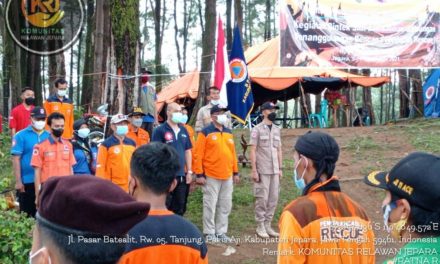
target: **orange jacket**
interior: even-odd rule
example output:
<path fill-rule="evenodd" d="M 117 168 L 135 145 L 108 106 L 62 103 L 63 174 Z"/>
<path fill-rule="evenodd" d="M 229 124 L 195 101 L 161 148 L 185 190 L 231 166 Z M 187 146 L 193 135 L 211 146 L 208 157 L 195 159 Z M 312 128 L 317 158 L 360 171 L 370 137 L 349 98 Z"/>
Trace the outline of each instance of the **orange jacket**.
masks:
<path fill-rule="evenodd" d="M 52 95 L 45 101 L 43 105 L 46 111 L 47 115 L 48 116 L 54 112 L 58 112 L 64 115 L 65 119 L 64 133 L 63 133 L 62 137 L 67 139 L 71 139 L 73 136 L 74 111 L 73 101 L 68 98 L 64 97 L 63 101 L 60 101 L 56 95 Z M 49 130 L 48 126 L 46 129 Z"/>
<path fill-rule="evenodd" d="M 150 142 L 150 136 L 148 132 L 141 128 L 138 128 L 138 130 L 136 134 L 133 130 L 133 126 L 131 125 L 129 125 L 129 131 L 127 135 L 126 136 L 136 142 L 136 148 L 141 146 Z"/>
<path fill-rule="evenodd" d="M 129 231 L 128 236 L 133 239 L 133 243 L 129 242 L 126 246 L 126 250 L 118 264 L 142 264 L 146 263 L 165 264 L 177 263 L 206 264 L 208 263 L 207 247 L 205 243 L 202 235 L 195 225 L 182 217 L 167 210 L 150 210 L 148 217 L 139 223 Z"/>
<path fill-rule="evenodd" d="M 105 179 L 109 180 L 119 186 L 126 191 L 128 191 L 128 186 L 130 171 L 130 161 L 136 145 L 134 141 L 126 137 L 124 139 L 122 142 L 117 138 L 113 135 L 108 138 L 99 146 L 98 153 L 97 161 L 96 176 Z"/>
<path fill-rule="evenodd" d="M 186 124 L 184 124 L 184 126 L 187 130 L 188 134 L 190 138 L 191 144 L 194 147 L 191 149 L 192 159 L 192 167 L 194 170 L 195 164 L 195 159 L 196 161 L 195 154 L 195 134 L 194 130 L 190 125 Z"/>
<path fill-rule="evenodd" d="M 278 247 L 278 263 L 351 263 L 366 264 L 375 263 L 374 234 L 365 211 L 345 194 L 340 192 L 339 183 L 336 176 L 324 182 L 314 185 L 305 196 L 301 196 L 286 206 L 280 218 L 280 235 Z"/>
<path fill-rule="evenodd" d="M 231 130 L 224 127 L 222 131 L 218 130 L 212 123 L 206 127 L 198 134 L 195 151 L 196 159 L 194 171 L 198 175 L 203 174 L 208 177 L 223 180 L 229 179 L 232 175 L 238 173 L 238 166 L 237 159 L 233 137 Z"/>

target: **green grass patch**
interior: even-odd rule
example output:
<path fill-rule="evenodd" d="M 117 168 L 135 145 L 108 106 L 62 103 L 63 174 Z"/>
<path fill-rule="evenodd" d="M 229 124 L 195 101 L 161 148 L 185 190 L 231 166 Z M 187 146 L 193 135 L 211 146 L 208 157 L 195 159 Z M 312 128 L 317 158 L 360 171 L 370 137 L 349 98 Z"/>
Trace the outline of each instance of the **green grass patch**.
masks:
<path fill-rule="evenodd" d="M 355 138 L 351 139 L 346 147 L 346 149 L 358 153 L 368 150 L 377 149 L 381 149 L 382 147 L 375 142 L 371 136 L 356 136 Z"/>

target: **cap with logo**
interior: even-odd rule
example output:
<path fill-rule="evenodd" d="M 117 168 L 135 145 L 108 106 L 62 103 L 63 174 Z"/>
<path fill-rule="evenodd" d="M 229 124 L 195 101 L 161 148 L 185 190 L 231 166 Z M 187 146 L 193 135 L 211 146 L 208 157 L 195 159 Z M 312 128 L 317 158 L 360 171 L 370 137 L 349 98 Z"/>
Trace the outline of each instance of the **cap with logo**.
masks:
<path fill-rule="evenodd" d="M 211 108 L 210 113 L 211 115 L 216 113 L 224 111 L 223 112 L 228 111 L 229 110 L 225 107 L 220 105 L 215 105 Z"/>
<path fill-rule="evenodd" d="M 415 152 L 407 156 L 401 160 L 388 172 L 378 171 L 374 171 L 364 178 L 364 182 L 371 186 L 384 189 L 390 191 L 394 200 L 404 198 L 411 204 L 422 208 L 426 210 L 440 212 L 440 157 L 429 153 Z"/>
<path fill-rule="evenodd" d="M 44 108 L 37 106 L 31 111 L 31 117 L 38 118 L 46 118 L 46 112 Z"/>
<path fill-rule="evenodd" d="M 123 121 L 128 121 L 128 119 L 127 115 L 122 114 L 118 113 L 120 114 L 117 114 L 113 116 L 112 116 L 111 120 L 111 124 L 115 124 L 119 123 Z"/>
<path fill-rule="evenodd" d="M 280 109 L 280 107 L 275 104 L 271 102 L 266 102 L 262 104 L 260 108 L 262 112 L 264 110 Z"/>
<path fill-rule="evenodd" d="M 128 117 L 137 116 L 146 116 L 146 115 L 142 110 L 140 107 L 134 107 L 132 111 L 130 111 L 132 112 L 128 114 Z"/>

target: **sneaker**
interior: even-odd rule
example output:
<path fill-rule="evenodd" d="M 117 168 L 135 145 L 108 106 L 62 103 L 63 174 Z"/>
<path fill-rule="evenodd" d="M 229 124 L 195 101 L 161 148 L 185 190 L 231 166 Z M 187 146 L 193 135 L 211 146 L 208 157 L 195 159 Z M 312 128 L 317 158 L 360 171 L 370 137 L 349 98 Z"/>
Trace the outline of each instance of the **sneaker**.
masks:
<path fill-rule="evenodd" d="M 269 236 L 274 237 L 279 237 L 279 233 L 273 230 L 270 223 L 265 223 L 265 227 L 264 225 L 266 231 Z"/>
<path fill-rule="evenodd" d="M 217 243 L 218 243 L 218 239 L 216 235 L 212 234 L 207 234 L 206 233 L 205 238 L 206 243 L 212 244 Z"/>
<path fill-rule="evenodd" d="M 269 238 L 269 236 L 264 225 L 264 223 L 259 223 L 256 229 L 256 232 L 259 237 L 264 238 Z"/>
<path fill-rule="evenodd" d="M 223 233 L 224 234 L 219 234 L 218 233 L 217 238 L 220 243 L 232 243 L 232 239 L 225 234 Z"/>

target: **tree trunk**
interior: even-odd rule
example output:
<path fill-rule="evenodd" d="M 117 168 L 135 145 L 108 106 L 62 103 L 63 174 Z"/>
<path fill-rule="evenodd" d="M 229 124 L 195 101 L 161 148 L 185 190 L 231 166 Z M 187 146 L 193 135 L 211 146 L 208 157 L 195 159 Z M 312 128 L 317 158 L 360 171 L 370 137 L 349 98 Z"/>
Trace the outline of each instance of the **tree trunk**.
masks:
<path fill-rule="evenodd" d="M 371 87 L 363 87 L 363 104 L 368 110 L 370 118 L 371 125 L 374 125 L 375 123 L 375 116 L 374 109 L 372 101 L 372 98 Z M 362 75 L 366 76 L 370 76 L 370 72 L 372 72 L 368 69 L 364 69 L 366 70 L 362 70 Z"/>
<path fill-rule="evenodd" d="M 416 70 L 409 70 L 409 75 L 411 79 L 412 89 L 412 93 L 411 97 L 415 107 L 420 110 L 422 114 L 424 110 L 424 102 L 423 95 L 421 71 L 420 69 Z M 419 117 L 422 116 L 416 109 L 414 109 L 415 113 L 415 116 Z"/>
<path fill-rule="evenodd" d="M 179 31 L 177 19 L 177 0 L 174 0 L 173 19 L 174 17 L 174 34 L 176 49 L 178 64 L 179 72 L 182 73 L 183 71 L 181 60 L 182 60 L 181 57 L 179 41 Z M 183 1 L 186 2 L 186 0 Z"/>
<path fill-rule="evenodd" d="M 240 30 L 240 35 L 242 35 L 243 19 L 243 10 L 241 2 L 241 0 L 236 0 L 234 1 L 235 17 L 235 21 L 237 24 Z"/>
<path fill-rule="evenodd" d="M 266 0 L 266 8 L 264 32 L 264 40 L 266 41 L 270 39 L 271 37 L 271 0 Z"/>
<path fill-rule="evenodd" d="M 206 92 L 211 83 L 211 73 L 214 56 L 210 56 L 214 53 L 215 42 L 216 22 L 216 0 L 206 0 L 205 5 L 205 29 L 202 35 L 202 53 L 200 75 L 199 87 L 199 91 L 195 106 L 194 107 L 191 118 L 190 123 L 194 124 L 197 114 L 198 110 L 205 104 L 206 98 Z"/>
<path fill-rule="evenodd" d="M 54 89 L 54 83 L 56 79 L 61 78 L 65 78 L 66 74 L 64 53 L 61 53 L 49 56 L 49 65 L 48 69 L 49 81 L 50 93 L 53 93 Z"/>
<path fill-rule="evenodd" d="M 118 75 L 135 75 L 139 70 L 135 68 L 138 63 L 137 51 L 140 41 L 140 37 L 139 4 L 139 0 L 115 0 L 111 8 L 111 20 L 112 34 L 114 38 L 116 65 L 118 71 Z M 119 90 L 119 105 L 118 109 L 124 113 L 128 113 L 137 103 L 135 100 L 134 91 L 135 82 L 134 78 L 121 80 L 118 84 Z M 129 21 L 126 17 L 130 17 Z"/>
<path fill-rule="evenodd" d="M 227 46 L 227 50 L 229 51 L 231 50 L 232 40 L 232 27 L 231 23 L 232 15 L 232 0 L 226 0 L 226 35 L 227 39 L 226 42 Z"/>
<path fill-rule="evenodd" d="M 95 13 L 94 0 L 87 0 L 87 29 L 85 39 L 86 46 L 85 49 L 84 65 L 83 70 L 82 83 L 81 104 L 87 112 L 91 109 L 91 105 L 93 94 L 95 88 L 93 82 L 94 76 L 89 74 L 94 73 L 94 54 L 96 39 L 92 37 L 95 30 L 97 30 L 97 23 Z M 99 5 L 102 9 L 102 4 Z M 96 89 L 100 89 L 97 86 Z M 98 2 L 96 6 L 98 7 Z"/>
<path fill-rule="evenodd" d="M 399 84 L 400 98 L 400 108 L 399 112 L 400 114 L 400 118 L 407 118 L 409 115 L 409 97 L 408 99 L 409 93 L 409 81 L 407 77 L 407 71 L 402 69 L 401 69 L 399 70 L 398 71 Z"/>
<path fill-rule="evenodd" d="M 166 7 L 166 1 L 161 2 L 161 0 L 155 0 L 155 5 L 153 6 L 152 0 L 150 0 L 150 4 L 152 8 L 153 12 L 154 23 L 155 35 L 155 75 L 156 73 L 155 82 L 157 92 L 160 92 L 162 85 L 162 51 L 163 35 L 165 23 Z"/>

